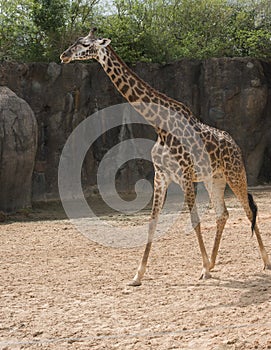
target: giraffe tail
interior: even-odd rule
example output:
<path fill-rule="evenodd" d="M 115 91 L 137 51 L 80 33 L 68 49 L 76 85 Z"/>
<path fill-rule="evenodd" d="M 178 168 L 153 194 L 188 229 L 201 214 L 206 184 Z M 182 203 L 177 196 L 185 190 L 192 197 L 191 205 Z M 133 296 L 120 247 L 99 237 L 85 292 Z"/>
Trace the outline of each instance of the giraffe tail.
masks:
<path fill-rule="evenodd" d="M 251 224 L 252 236 L 253 234 L 256 223 L 257 212 L 258 210 L 256 203 L 254 201 L 253 197 L 249 192 L 248 195 L 249 206 L 252 212 L 253 216 L 251 223 Z"/>

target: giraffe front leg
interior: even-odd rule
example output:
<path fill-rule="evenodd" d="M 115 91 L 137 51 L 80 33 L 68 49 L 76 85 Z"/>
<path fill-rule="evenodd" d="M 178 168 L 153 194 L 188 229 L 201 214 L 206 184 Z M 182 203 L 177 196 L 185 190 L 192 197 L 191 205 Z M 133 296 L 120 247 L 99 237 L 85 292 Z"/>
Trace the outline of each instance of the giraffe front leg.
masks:
<path fill-rule="evenodd" d="M 148 239 L 143 256 L 143 257 L 139 266 L 136 274 L 132 281 L 128 284 L 131 286 L 140 286 L 141 282 L 146 270 L 147 264 L 148 259 L 153 239 L 157 224 L 159 214 L 161 210 L 164 203 L 165 196 L 168 185 L 167 179 L 163 173 L 156 172 L 154 182 L 154 193 L 152 209 L 151 217 L 149 225 L 148 234 Z"/>
<path fill-rule="evenodd" d="M 134 286 L 140 286 L 141 284 L 141 282 L 146 270 L 147 264 L 148 259 L 152 243 L 152 240 L 150 240 L 146 245 L 142 260 L 139 266 L 136 274 L 132 281 L 127 285 Z M 156 225 L 155 221 L 152 220 L 149 225 L 150 226 L 148 236 L 149 236 L 149 240 L 154 234 Z"/>
<path fill-rule="evenodd" d="M 202 270 L 200 277 L 200 279 L 209 279 L 212 277 L 210 273 L 210 265 L 211 267 L 209 260 L 205 247 L 202 236 L 200 226 L 200 224 L 198 224 L 198 225 L 195 229 L 197 236 L 201 253 L 202 257 L 202 261 L 203 265 Z"/>
<path fill-rule="evenodd" d="M 190 213 L 192 226 L 194 229 L 196 233 L 201 253 L 202 257 L 203 266 L 202 271 L 200 277 L 200 279 L 207 279 L 211 278 L 210 269 L 210 264 L 209 260 L 204 243 L 201 232 L 200 224 L 200 220 L 198 215 L 197 208 L 195 201 L 195 197 L 194 186 L 192 182 L 190 182 L 185 185 L 185 190 L 186 202 L 187 202 Z"/>
<path fill-rule="evenodd" d="M 212 270 L 214 268 L 218 251 L 222 235 L 228 216 L 228 213 L 226 209 L 225 211 L 225 215 L 216 221 L 217 227 L 217 229 L 214 243 L 211 255 L 210 262 L 210 270 Z"/>

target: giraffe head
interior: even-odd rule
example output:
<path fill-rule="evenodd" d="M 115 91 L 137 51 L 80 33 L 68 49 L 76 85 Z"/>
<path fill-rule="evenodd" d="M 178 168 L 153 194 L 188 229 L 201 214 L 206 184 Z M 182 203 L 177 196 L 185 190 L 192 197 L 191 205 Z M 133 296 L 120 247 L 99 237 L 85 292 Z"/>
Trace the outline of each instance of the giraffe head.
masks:
<path fill-rule="evenodd" d="M 68 63 L 74 60 L 84 60 L 93 59 L 97 58 L 99 50 L 103 49 L 110 44 L 111 40 L 104 38 L 95 38 L 94 33 L 97 30 L 94 27 L 87 36 L 78 38 L 73 45 L 72 45 L 66 50 L 61 54 L 60 58 L 62 63 Z"/>

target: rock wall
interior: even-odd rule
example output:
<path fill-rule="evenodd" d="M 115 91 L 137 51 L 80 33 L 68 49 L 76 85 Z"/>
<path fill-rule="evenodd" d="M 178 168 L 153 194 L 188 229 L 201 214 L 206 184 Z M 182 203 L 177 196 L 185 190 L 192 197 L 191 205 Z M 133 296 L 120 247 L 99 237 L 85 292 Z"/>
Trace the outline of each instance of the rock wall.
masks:
<path fill-rule="evenodd" d="M 271 181 L 270 173 L 266 172 L 264 173 L 261 180 L 259 177 L 264 161 L 271 163 L 271 158 L 265 157 L 266 154 L 270 153 L 271 129 L 271 74 L 270 76 L 271 63 L 256 61 L 257 60 L 231 59 L 214 59 L 204 62 L 204 76 L 202 90 L 201 107 L 202 105 L 201 114 L 206 122 L 219 128 L 227 130 L 233 137 L 242 149 L 247 171 L 249 185 L 255 185 L 260 181 Z"/>
<path fill-rule="evenodd" d="M 261 182 L 271 182 L 271 62 L 264 62 L 252 59 L 239 58 L 233 59 L 222 58 L 203 61 L 193 60 L 184 60 L 165 65 L 139 63 L 132 68 L 145 80 L 158 90 L 188 105 L 199 118 L 206 123 L 228 131 L 242 148 L 250 185 L 255 185 Z M 72 131 L 82 120 L 96 111 L 120 103 L 124 102 L 98 63 L 59 65 L 55 63 L 45 64 L 38 63 L 28 64 L 2 63 L 0 67 L 0 85 L 8 87 L 29 104 L 34 112 L 38 125 L 38 147 L 33 178 L 33 200 L 44 200 L 58 198 L 57 174 L 60 155 L 65 142 Z M 124 131 L 117 127 L 99 138 L 87 154 L 82 171 L 82 178 L 85 188 L 93 188 L 96 183 L 97 167 L 105 152 L 118 142 Z M 122 190 L 129 189 L 140 176 L 152 178 L 152 165 L 134 162 L 118 173 L 118 183 L 122 184 Z M 139 137 L 148 137 L 155 140 L 155 134 L 150 126 L 133 127 L 128 131 Z"/>
<path fill-rule="evenodd" d="M 37 123 L 33 112 L 27 103 L 6 87 L 0 87 L 0 184 L 1 188 L 0 193 L 0 210 L 4 212 L 12 212 L 22 208 L 31 207 L 32 182 L 32 176 L 35 160 L 37 145 Z"/>

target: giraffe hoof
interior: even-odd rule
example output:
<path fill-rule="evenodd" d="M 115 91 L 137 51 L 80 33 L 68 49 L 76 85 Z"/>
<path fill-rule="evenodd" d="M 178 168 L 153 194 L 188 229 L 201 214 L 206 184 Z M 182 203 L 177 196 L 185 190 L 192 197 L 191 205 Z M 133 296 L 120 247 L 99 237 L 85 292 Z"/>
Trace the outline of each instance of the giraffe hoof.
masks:
<path fill-rule="evenodd" d="M 141 286 L 142 282 L 141 284 L 141 281 L 137 280 L 133 280 L 127 284 L 129 285 L 127 286 L 133 286 L 134 287 Z"/>
<path fill-rule="evenodd" d="M 211 278 L 212 277 L 210 273 L 211 272 L 205 272 L 207 271 L 203 272 L 202 273 L 200 277 L 200 280 L 206 280 Z"/>
<path fill-rule="evenodd" d="M 264 269 L 265 270 L 271 270 L 271 264 L 270 263 L 266 263 L 268 264 L 265 264 Z"/>

